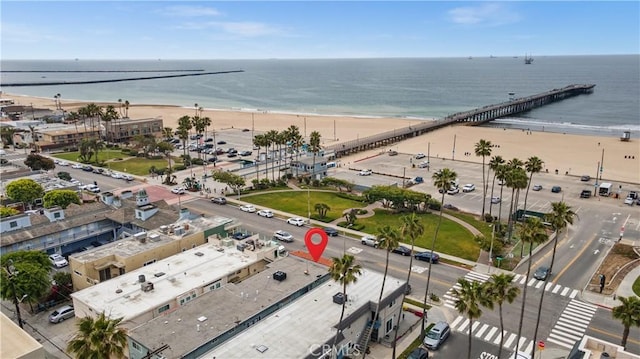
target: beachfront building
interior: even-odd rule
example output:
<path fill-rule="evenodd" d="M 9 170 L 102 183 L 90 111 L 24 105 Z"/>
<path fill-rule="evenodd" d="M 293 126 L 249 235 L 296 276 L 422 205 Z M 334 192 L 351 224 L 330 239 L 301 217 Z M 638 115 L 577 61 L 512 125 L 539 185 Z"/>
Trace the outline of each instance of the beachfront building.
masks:
<path fill-rule="evenodd" d="M 45 151 L 57 149 L 62 149 L 75 147 L 84 139 L 98 138 L 99 133 L 99 129 L 96 124 L 94 127 L 84 126 L 81 124 L 76 124 L 74 125 L 69 125 L 59 126 L 52 128 L 37 129 L 36 132 L 37 136 L 36 143 L 40 151 Z"/>
<path fill-rule="evenodd" d="M 342 299 L 340 284 L 329 280 L 321 285 L 253 325 L 229 340 L 223 342 L 206 352 L 198 352 L 196 356 L 184 356 L 190 358 L 252 358 L 257 357 L 265 359 L 294 358 L 332 358 L 331 347 L 336 334 L 340 316 Z M 338 338 L 336 349 L 339 353 L 338 357 L 357 353 L 358 348 L 363 346 L 366 335 L 370 332 L 372 342 L 378 342 L 393 335 L 392 331 L 399 321 L 398 314 L 404 298 L 406 281 L 387 276 L 378 318 L 375 325 L 371 326 L 380 292 L 383 274 L 364 268 L 357 281 L 347 287 L 347 303 L 342 324 L 342 335 Z"/>
<path fill-rule="evenodd" d="M 7 317 L 4 313 L 0 313 L 0 341 L 3 345 L 0 345 L 0 358 L 25 359 L 44 359 L 47 357 L 43 346 L 35 339 L 22 329 L 15 323 Z"/>
<path fill-rule="evenodd" d="M 103 138 L 109 142 L 121 143 L 129 141 L 137 136 L 147 136 L 159 138 L 163 136 L 163 120 L 159 118 L 136 119 L 124 118 L 111 121 L 103 125 Z"/>
<path fill-rule="evenodd" d="M 138 232 L 134 234 L 125 233 L 125 238 L 90 250 L 77 253 L 70 256 L 69 261 L 74 290 L 80 290 L 108 280 L 192 248 L 205 244 L 210 236 L 226 237 L 230 226 L 236 225 L 232 219 L 221 217 L 208 218 L 202 217 L 197 217 L 190 219 L 186 218 L 175 223 L 161 226 L 155 230 Z"/>
<path fill-rule="evenodd" d="M 190 249 L 131 271 L 72 294 L 76 317 L 95 317 L 103 312 L 114 318 L 123 318 L 123 325 L 127 328 L 136 327 L 153 319 L 170 313 L 200 297 L 225 288 L 230 283 L 238 283 L 251 276 L 263 271 L 267 264 L 276 260 L 285 254 L 283 247 L 272 241 L 261 241 L 256 238 L 246 239 L 240 242 L 230 238 L 212 239 L 208 244 Z"/>
<path fill-rule="evenodd" d="M 323 178 L 327 176 L 327 158 L 320 154 L 315 156 L 315 161 L 313 155 L 309 154 L 306 156 L 302 156 L 297 159 L 291 161 L 290 169 L 290 173 L 294 176 L 312 177 L 312 179 L 322 180 Z"/>
<path fill-rule="evenodd" d="M 577 341 L 567 357 L 567 359 L 601 359 L 605 358 L 628 359 L 640 359 L 640 355 L 634 354 L 625 350 L 622 346 L 593 337 L 586 335 L 584 335 L 581 339 Z"/>

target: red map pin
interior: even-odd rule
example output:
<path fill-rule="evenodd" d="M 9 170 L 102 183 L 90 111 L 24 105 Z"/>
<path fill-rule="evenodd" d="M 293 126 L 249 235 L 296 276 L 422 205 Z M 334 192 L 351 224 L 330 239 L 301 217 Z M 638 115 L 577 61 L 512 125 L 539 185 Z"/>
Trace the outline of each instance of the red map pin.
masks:
<path fill-rule="evenodd" d="M 322 229 L 318 228 L 311 228 L 305 235 L 305 243 L 308 250 L 314 261 L 318 262 L 322 255 L 327 245 L 328 241 L 328 237 L 326 233 Z M 320 242 L 316 243 L 311 239 L 316 234 L 320 236 Z"/>

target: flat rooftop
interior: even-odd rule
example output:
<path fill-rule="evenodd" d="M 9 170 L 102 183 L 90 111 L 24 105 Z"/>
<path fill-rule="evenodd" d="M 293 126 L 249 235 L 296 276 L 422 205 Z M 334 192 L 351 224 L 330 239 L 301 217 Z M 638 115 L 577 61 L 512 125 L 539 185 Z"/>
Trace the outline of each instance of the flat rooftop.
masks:
<path fill-rule="evenodd" d="M 264 247 L 255 251 L 246 250 L 242 252 L 236 249 L 234 242 L 232 247 L 222 247 L 216 242 L 207 244 L 180 253 L 72 294 L 72 298 L 83 303 L 96 313 L 106 312 L 112 317 L 123 317 L 125 321 L 130 320 L 172 301 L 177 297 L 195 288 L 204 286 L 216 280 L 258 261 L 258 255 L 263 251 L 272 251 L 279 247 L 278 243 L 270 241 L 265 243 Z M 142 291 L 139 275 L 144 275 L 146 280 L 154 284 L 154 289 L 147 292 Z M 76 309 L 76 316 L 83 317 L 87 313 L 79 313 Z"/>
<path fill-rule="evenodd" d="M 133 236 L 120 240 L 106 244 L 88 251 L 77 253 L 70 256 L 76 260 L 82 262 L 92 261 L 103 257 L 114 256 L 122 258 L 130 257 L 142 252 L 154 249 L 174 240 L 226 224 L 233 223 L 234 219 L 218 216 L 210 218 L 206 217 L 199 217 L 194 219 L 178 221 L 174 224 L 163 229 L 159 229 L 146 232 L 146 237 L 144 242 Z M 176 235 L 174 229 L 180 227 L 184 230 L 183 234 Z M 189 225 L 187 230 L 185 225 Z"/>
<path fill-rule="evenodd" d="M 259 358 L 264 359 L 305 358 L 311 354 L 311 350 L 316 349 L 333 338 L 337 332 L 335 326 L 339 321 L 342 306 L 333 302 L 333 295 L 342 291 L 341 285 L 333 281 L 329 281 L 269 316 L 225 343 L 204 354 L 199 358 Z M 378 300 L 384 274 L 364 269 L 356 283 L 347 286 L 347 294 L 348 300 L 345 311 L 345 319 L 357 310 Z M 387 276 L 383 298 L 388 296 L 403 286 L 405 281 L 392 277 Z M 367 309 L 366 315 L 370 315 Z"/>
<path fill-rule="evenodd" d="M 329 272 L 328 268 L 296 257 L 285 257 L 269 264 L 264 270 L 238 283 L 229 283 L 219 289 L 206 294 L 166 315 L 158 317 L 129 331 L 129 336 L 148 348 L 157 348 L 167 343 L 171 349 L 166 351 L 169 357 L 178 357 L 197 348 L 210 340 L 219 336 L 242 321 L 249 318 L 301 288 L 307 286 Z M 287 276 L 284 281 L 273 280 L 273 274 L 277 271 L 285 272 Z M 303 274 L 306 269 L 310 274 Z"/>

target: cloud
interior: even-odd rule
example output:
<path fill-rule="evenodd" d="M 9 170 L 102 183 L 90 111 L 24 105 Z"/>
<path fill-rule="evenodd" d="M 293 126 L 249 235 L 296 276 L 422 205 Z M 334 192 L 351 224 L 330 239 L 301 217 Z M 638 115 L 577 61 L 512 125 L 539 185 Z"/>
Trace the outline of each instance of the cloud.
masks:
<path fill-rule="evenodd" d="M 210 21 L 208 22 L 189 22 L 178 26 L 177 28 L 191 30 L 210 29 L 210 28 L 219 29 L 228 34 L 244 37 L 254 37 L 283 34 L 283 30 L 265 23 L 243 21 L 245 22 L 224 22 Z"/>
<path fill-rule="evenodd" d="M 19 24 L 8 23 L 4 22 L 1 26 L 2 38 L 2 42 L 27 43 L 50 42 L 66 42 L 65 38 L 58 35 L 53 35 L 48 31 L 43 29 L 42 31 L 34 26 L 26 26 Z"/>
<path fill-rule="evenodd" d="M 179 5 L 177 6 L 172 6 L 163 8 L 157 11 L 160 13 L 167 16 L 180 17 L 214 17 L 222 15 L 219 11 L 214 8 L 202 6 L 191 6 Z"/>
<path fill-rule="evenodd" d="M 473 25 L 496 26 L 512 23 L 519 21 L 521 16 L 507 7 L 505 4 L 489 3 L 485 3 L 477 6 L 461 7 L 455 8 L 449 11 L 448 14 L 453 23 L 465 25 Z"/>

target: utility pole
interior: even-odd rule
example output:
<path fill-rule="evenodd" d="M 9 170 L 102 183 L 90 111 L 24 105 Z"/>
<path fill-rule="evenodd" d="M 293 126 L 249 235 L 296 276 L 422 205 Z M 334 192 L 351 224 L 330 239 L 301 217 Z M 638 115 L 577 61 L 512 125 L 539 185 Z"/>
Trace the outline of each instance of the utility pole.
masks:
<path fill-rule="evenodd" d="M 18 324 L 21 329 L 24 329 L 23 326 L 19 304 L 27 295 L 25 294 L 20 300 L 18 297 L 15 286 L 14 279 L 19 272 L 14 269 L 13 262 L 10 258 L 6 263 L 6 267 L 5 269 L 7 273 L 10 286 L 13 293 L 13 300 L 15 307 L 17 318 Z"/>
<path fill-rule="evenodd" d="M 454 134 L 453 146 L 452 155 L 452 160 L 456 159 L 455 158 L 455 149 L 456 139 L 456 135 Z"/>

